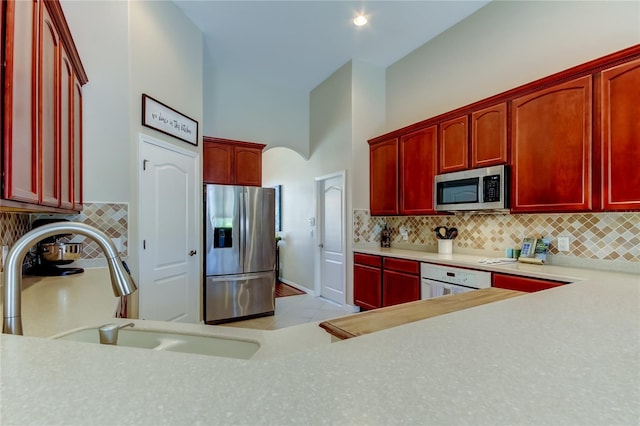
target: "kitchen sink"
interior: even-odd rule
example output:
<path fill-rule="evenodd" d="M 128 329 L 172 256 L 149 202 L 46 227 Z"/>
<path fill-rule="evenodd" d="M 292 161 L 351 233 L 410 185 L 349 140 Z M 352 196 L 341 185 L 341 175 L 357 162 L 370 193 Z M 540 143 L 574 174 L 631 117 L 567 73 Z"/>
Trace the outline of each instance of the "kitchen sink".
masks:
<path fill-rule="evenodd" d="M 160 351 L 168 351 L 243 359 L 249 359 L 257 352 L 260 347 L 259 343 L 252 341 L 213 336 L 185 334 L 150 330 L 143 330 L 132 328 L 127 328 L 119 330 L 117 346 L 121 346 L 150 349 Z M 51 337 L 55 339 L 99 344 L 99 336 L 98 327 L 77 330 Z"/>

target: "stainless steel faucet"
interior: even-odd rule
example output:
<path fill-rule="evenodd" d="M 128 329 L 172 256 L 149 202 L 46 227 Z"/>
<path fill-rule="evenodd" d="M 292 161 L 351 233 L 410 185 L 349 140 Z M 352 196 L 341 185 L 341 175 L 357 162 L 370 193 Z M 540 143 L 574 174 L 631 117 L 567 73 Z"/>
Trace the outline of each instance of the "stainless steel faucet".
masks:
<path fill-rule="evenodd" d="M 104 325 L 99 328 L 99 339 L 101 344 L 117 345 L 118 335 L 119 330 L 126 327 L 133 327 L 136 325 L 132 322 L 124 324 L 108 324 Z"/>
<path fill-rule="evenodd" d="M 4 274 L 3 333 L 22 335 L 21 306 L 22 278 L 22 263 L 27 253 L 33 245 L 48 237 L 61 234 L 80 234 L 92 239 L 98 244 L 104 253 L 108 264 L 113 291 L 116 297 L 128 295 L 134 292 L 137 288 L 125 265 L 119 257 L 117 249 L 111 239 L 103 232 L 91 226 L 77 222 L 57 222 L 38 227 L 22 236 L 13 246 L 7 255 Z"/>

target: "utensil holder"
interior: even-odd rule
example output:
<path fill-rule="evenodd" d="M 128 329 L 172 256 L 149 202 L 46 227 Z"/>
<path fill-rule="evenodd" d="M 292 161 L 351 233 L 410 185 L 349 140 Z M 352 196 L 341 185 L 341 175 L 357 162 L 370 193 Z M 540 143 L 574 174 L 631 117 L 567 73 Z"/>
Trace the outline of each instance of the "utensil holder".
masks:
<path fill-rule="evenodd" d="M 453 240 L 449 239 L 439 239 L 438 241 L 437 239 L 438 245 L 438 254 L 452 254 L 452 244 Z"/>

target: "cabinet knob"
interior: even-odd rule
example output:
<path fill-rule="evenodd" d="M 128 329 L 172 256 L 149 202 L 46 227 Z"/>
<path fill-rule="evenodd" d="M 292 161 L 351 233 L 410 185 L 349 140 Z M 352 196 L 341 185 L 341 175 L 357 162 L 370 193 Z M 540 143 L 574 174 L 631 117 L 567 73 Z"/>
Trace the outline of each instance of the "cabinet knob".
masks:
<path fill-rule="evenodd" d="M 194 256 L 197 252 L 196 250 L 192 250 L 189 252 L 189 256 Z"/>

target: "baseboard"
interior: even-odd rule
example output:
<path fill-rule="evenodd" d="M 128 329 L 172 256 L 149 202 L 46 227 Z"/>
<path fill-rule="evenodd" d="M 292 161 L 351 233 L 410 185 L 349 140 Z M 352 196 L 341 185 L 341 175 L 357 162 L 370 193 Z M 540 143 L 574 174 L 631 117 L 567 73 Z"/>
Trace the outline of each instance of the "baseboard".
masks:
<path fill-rule="evenodd" d="M 296 283 L 289 280 L 283 278 L 279 278 L 279 281 L 283 283 L 288 285 L 313 296 L 317 296 L 314 291 Z"/>
<path fill-rule="evenodd" d="M 344 307 L 345 311 L 349 312 L 350 313 L 355 313 L 360 312 L 360 307 L 355 305 L 353 305 L 345 304 Z"/>
<path fill-rule="evenodd" d="M 299 290 L 303 291 L 312 296 L 315 297 L 321 296 L 313 290 L 307 288 L 291 281 L 279 277 L 279 281 L 286 284 L 291 286 Z M 351 313 L 355 313 L 360 312 L 360 307 L 355 305 L 351 305 L 346 303 L 342 306 L 345 312 Z M 336 306 L 340 306 L 340 305 L 336 303 Z M 336 302 L 331 302 L 334 303 Z"/>

